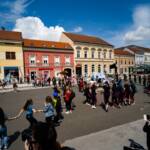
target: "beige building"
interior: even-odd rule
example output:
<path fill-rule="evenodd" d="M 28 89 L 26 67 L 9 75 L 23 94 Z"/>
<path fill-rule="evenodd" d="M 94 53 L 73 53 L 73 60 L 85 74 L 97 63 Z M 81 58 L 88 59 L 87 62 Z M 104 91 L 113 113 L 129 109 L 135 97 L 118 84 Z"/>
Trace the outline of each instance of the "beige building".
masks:
<path fill-rule="evenodd" d="M 0 30 L 0 79 L 4 79 L 11 80 L 13 78 L 19 79 L 20 78 L 24 79 L 24 69 L 23 58 L 22 41 L 22 36 L 20 32 L 18 32 L 6 31 Z"/>
<path fill-rule="evenodd" d="M 118 74 L 129 74 L 133 72 L 133 68 L 135 65 L 135 58 L 134 54 L 131 53 L 120 48 L 116 49 L 114 49 L 115 61 L 117 65 L 117 70 Z"/>
<path fill-rule="evenodd" d="M 74 51 L 74 74 L 79 75 L 86 76 L 90 76 L 95 72 L 104 72 L 107 74 L 112 74 L 114 70 L 110 70 L 110 65 L 114 63 L 114 55 L 113 46 L 105 41 L 99 38 L 91 36 L 76 34 L 63 32 L 61 36 L 60 41 L 65 42 L 67 42 L 73 47 Z"/>

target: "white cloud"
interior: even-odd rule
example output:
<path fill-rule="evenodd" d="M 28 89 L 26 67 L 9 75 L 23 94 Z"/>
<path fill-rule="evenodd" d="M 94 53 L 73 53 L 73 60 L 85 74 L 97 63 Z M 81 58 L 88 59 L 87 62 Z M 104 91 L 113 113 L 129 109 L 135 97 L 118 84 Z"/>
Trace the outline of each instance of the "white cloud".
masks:
<path fill-rule="evenodd" d="M 2 12 L 0 14 L 0 19 L 2 19 L 3 23 L 12 22 L 16 21 L 16 19 L 20 18 L 25 13 L 27 8 L 34 0 L 14 0 L 16 1 L 11 2 L 13 1 L 7 1 L 1 4 L 0 5 L 2 7 L 6 9 L 8 11 Z"/>
<path fill-rule="evenodd" d="M 78 26 L 74 28 L 73 32 L 74 32 L 78 33 L 83 31 L 83 28 L 79 26 Z"/>
<path fill-rule="evenodd" d="M 16 20 L 16 22 L 15 26 L 13 30 L 15 31 L 19 31 L 22 32 L 23 38 L 39 39 L 43 40 L 47 40 L 58 41 L 60 37 L 62 32 L 64 32 L 64 28 L 60 26 L 56 25 L 58 26 L 52 26 L 48 27 L 44 25 L 44 24 L 41 20 L 41 19 L 37 17 L 33 17 L 29 16 L 30 17 L 24 17 Z"/>
<path fill-rule="evenodd" d="M 147 6 L 139 6 L 136 8 L 135 9 L 133 15 L 133 24 L 130 30 L 126 32 L 123 38 L 123 40 L 126 42 L 124 43 L 130 44 L 134 43 L 139 44 L 137 43 L 148 45 L 150 46 L 150 7 L 149 5 Z"/>

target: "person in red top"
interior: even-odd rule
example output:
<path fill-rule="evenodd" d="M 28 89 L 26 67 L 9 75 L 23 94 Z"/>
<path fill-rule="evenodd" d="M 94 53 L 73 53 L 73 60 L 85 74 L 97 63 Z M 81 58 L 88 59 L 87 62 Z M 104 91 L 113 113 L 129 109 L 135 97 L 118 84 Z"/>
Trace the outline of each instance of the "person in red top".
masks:
<path fill-rule="evenodd" d="M 65 94 L 64 93 L 64 98 L 66 106 L 66 114 L 68 114 L 72 112 L 71 109 L 71 98 L 70 100 L 71 96 L 71 91 L 69 87 L 66 87 Z"/>

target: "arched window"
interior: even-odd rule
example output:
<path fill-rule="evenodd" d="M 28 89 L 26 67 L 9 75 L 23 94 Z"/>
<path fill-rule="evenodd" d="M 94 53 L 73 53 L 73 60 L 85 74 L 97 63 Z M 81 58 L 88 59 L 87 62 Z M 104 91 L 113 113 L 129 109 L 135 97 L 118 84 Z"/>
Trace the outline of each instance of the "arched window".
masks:
<path fill-rule="evenodd" d="M 88 56 L 88 51 L 86 49 L 84 52 L 84 58 L 87 58 Z"/>

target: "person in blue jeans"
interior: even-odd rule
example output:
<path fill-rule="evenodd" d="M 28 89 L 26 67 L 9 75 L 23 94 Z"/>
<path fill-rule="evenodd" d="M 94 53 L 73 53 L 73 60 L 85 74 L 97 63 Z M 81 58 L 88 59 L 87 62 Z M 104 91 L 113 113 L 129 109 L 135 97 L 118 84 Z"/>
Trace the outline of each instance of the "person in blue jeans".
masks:
<path fill-rule="evenodd" d="M 8 118 L 5 114 L 2 108 L 0 106 L 0 150 L 4 148 L 5 149 L 7 149 L 9 144 L 9 139 L 7 135 L 7 128 L 5 124 L 5 123 L 7 120 L 11 120 L 16 119 L 16 117 Z"/>
<path fill-rule="evenodd" d="M 25 104 L 16 117 L 17 118 L 19 118 L 25 111 L 26 117 L 26 118 L 29 122 L 30 124 L 29 128 L 32 128 L 34 124 L 38 123 L 36 122 L 38 121 L 34 118 L 33 113 L 39 112 L 39 110 L 34 109 L 33 106 L 33 101 L 34 100 L 30 99 L 28 100 L 27 100 Z"/>

